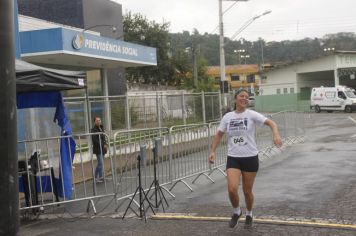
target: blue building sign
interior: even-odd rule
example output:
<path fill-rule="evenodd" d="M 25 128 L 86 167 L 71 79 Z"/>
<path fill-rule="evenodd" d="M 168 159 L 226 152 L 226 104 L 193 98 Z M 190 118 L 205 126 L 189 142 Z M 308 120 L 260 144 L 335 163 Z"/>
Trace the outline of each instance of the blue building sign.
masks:
<path fill-rule="evenodd" d="M 144 46 L 123 41 L 99 36 L 94 34 L 84 33 L 64 28 L 56 28 L 50 29 L 20 32 L 21 42 L 21 51 L 23 57 L 29 58 L 29 61 L 49 63 L 45 61 L 41 61 L 41 59 L 47 59 L 50 57 L 59 59 L 65 55 L 67 56 L 79 56 L 97 59 L 92 67 L 95 67 L 97 62 L 101 63 L 100 59 L 113 62 L 116 61 L 122 63 L 117 65 L 126 66 L 138 66 L 157 65 L 156 52 L 155 48 Z"/>

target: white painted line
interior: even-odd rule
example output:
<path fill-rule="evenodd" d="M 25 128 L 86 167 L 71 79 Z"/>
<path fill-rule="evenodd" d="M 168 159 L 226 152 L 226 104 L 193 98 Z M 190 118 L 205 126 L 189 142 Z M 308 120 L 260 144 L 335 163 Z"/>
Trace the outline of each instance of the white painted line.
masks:
<path fill-rule="evenodd" d="M 348 118 L 356 124 L 356 120 L 354 119 L 350 116 Z"/>
<path fill-rule="evenodd" d="M 305 220 L 301 221 L 297 220 L 288 220 L 272 219 L 268 219 L 264 218 L 262 219 L 254 218 L 254 222 L 258 223 L 267 224 L 278 224 L 302 226 L 327 227 L 331 228 L 348 229 L 356 229 L 356 225 L 352 224 L 348 224 L 330 223 L 325 221 L 319 220 L 318 221 L 314 220 Z M 226 221 L 230 220 L 230 217 L 216 217 L 200 216 L 192 215 L 176 214 L 160 213 L 155 215 L 151 216 L 151 219 L 156 220 L 184 220 L 207 221 Z M 244 220 L 244 218 L 240 218 L 240 222 Z"/>

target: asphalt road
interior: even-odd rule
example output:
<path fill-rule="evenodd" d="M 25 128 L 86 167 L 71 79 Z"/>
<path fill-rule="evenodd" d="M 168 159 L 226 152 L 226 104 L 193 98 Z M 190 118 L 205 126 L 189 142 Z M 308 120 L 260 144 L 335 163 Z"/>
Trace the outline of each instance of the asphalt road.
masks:
<path fill-rule="evenodd" d="M 245 229 L 242 221 L 234 231 L 227 227 L 227 220 L 231 213 L 231 207 L 227 198 L 226 183 L 224 176 L 217 172 L 212 175 L 215 185 L 202 177 L 193 185 L 195 192 L 191 192 L 180 183 L 173 191 L 176 196 L 175 200 L 166 194 L 170 206 L 165 215 L 182 216 L 183 220 L 172 217 L 168 219 L 154 219 L 148 218 L 147 223 L 137 218 L 130 212 L 126 219 L 120 219 L 128 202 L 124 203 L 117 213 L 113 199 L 104 199 L 97 203 L 98 215 L 88 214 L 70 214 L 72 205 L 61 206 L 62 213 L 57 209 L 54 214 L 47 212 L 36 219 L 22 221 L 20 231 L 21 235 L 166 235 L 356 235 L 356 123 L 349 118 L 350 114 L 338 113 L 322 113 L 313 115 L 313 123 L 306 133 L 305 142 L 287 147 L 282 154 L 266 160 L 262 163 L 254 186 L 255 200 L 254 215 L 256 219 L 270 221 L 265 223 L 256 221 L 251 229 Z M 243 195 L 240 190 L 241 205 L 244 210 Z M 85 211 L 86 202 L 82 207 Z"/>

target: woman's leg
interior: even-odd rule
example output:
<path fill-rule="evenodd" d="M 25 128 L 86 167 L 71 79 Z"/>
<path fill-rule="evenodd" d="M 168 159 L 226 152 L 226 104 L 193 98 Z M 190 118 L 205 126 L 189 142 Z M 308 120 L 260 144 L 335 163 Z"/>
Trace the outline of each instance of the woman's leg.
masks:
<path fill-rule="evenodd" d="M 233 207 L 233 208 L 237 208 L 239 205 L 238 187 L 239 185 L 241 173 L 242 172 L 238 169 L 232 168 L 228 168 L 226 172 L 227 172 L 227 176 L 228 192 L 230 201 Z"/>
<path fill-rule="evenodd" d="M 244 172 L 243 170 L 242 175 L 242 180 L 244 196 L 245 196 L 246 207 L 248 211 L 251 211 L 253 206 L 254 199 L 253 192 L 252 193 L 253 186 L 257 172 Z"/>

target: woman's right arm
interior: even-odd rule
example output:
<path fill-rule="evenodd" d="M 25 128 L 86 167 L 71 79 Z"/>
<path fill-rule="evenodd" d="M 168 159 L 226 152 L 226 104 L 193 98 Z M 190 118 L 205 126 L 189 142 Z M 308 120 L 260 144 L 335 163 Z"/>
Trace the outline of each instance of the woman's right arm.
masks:
<path fill-rule="evenodd" d="M 211 151 L 209 155 L 209 163 L 213 164 L 215 162 L 216 156 L 216 151 L 217 147 L 219 144 L 224 134 L 224 132 L 223 132 L 219 130 L 218 130 L 213 140 L 211 147 Z"/>

